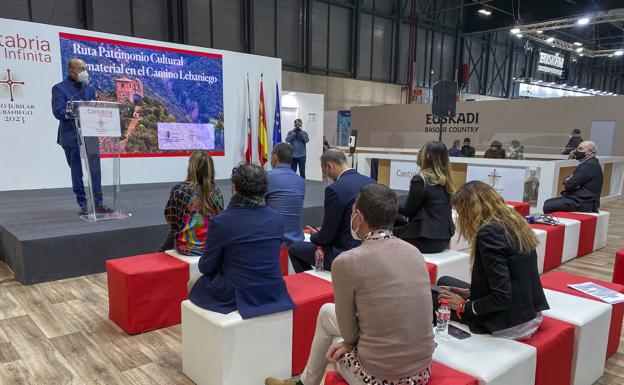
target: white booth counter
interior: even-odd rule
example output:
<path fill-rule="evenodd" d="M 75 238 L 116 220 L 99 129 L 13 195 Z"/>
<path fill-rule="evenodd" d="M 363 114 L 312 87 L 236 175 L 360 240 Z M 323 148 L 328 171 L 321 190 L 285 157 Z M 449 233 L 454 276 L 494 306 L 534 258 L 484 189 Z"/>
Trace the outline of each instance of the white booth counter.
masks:
<path fill-rule="evenodd" d="M 545 200 L 559 195 L 562 189 L 562 180 L 573 172 L 578 164 L 577 160 L 568 160 L 566 156 L 555 154 L 537 154 L 525 153 L 526 160 L 497 159 L 450 157 L 453 182 L 458 187 L 471 180 L 480 180 L 491 185 L 508 201 L 522 201 L 531 203 L 532 212 L 541 212 Z M 417 150 L 372 148 L 362 147 L 356 151 L 353 160 L 358 171 L 365 175 L 371 175 L 373 159 L 378 160 L 377 173 L 378 182 L 399 190 L 409 190 L 409 181 L 419 171 L 416 162 Z M 604 178 L 601 202 L 604 202 L 622 197 L 624 181 L 624 157 L 598 156 L 604 172 Z M 348 154 L 350 150 L 346 147 L 339 147 Z"/>

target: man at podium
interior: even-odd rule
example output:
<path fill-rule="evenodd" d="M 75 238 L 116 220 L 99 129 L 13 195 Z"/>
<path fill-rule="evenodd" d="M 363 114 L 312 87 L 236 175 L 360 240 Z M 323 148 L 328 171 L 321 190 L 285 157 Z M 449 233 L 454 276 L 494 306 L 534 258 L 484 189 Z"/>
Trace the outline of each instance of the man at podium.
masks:
<path fill-rule="evenodd" d="M 71 170 L 72 188 L 80 208 L 79 215 L 88 215 L 87 200 L 83 180 L 78 133 L 76 129 L 75 121 L 66 110 L 67 101 L 91 101 L 96 99 L 95 89 L 88 84 L 88 74 L 86 64 L 83 60 L 73 58 L 68 61 L 68 67 L 69 77 L 52 87 L 52 108 L 54 116 L 59 120 L 57 142 L 63 149 L 69 166 Z M 95 209 L 97 213 L 111 213 L 114 211 L 104 205 L 101 184 L 101 176 L 99 152 L 99 142 L 97 137 L 85 138 L 85 145 L 87 149 Z"/>

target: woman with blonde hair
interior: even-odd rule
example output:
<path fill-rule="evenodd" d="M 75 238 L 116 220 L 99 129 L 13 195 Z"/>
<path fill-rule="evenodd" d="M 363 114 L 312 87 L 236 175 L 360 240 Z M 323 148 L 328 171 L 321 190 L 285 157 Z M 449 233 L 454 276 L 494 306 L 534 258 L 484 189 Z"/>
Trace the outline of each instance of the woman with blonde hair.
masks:
<path fill-rule="evenodd" d="M 414 245 L 423 253 L 439 253 L 447 248 L 455 231 L 455 227 L 452 218 L 451 198 L 455 191 L 450 171 L 448 151 L 442 142 L 432 141 L 425 144 L 419 152 L 417 158 L 417 163 L 421 171 L 411 179 L 408 197 L 399 209 L 399 213 L 407 218 L 407 224 L 396 228 L 394 232 L 396 236 Z"/>
<path fill-rule="evenodd" d="M 454 196 L 452 202 L 459 215 L 459 226 L 461 235 L 467 239 L 472 246 L 471 264 L 472 272 L 470 284 L 451 277 L 441 277 L 437 284 L 445 290 L 438 295 L 438 302 L 447 301 L 456 318 L 470 327 L 471 331 L 478 333 L 488 333 L 494 336 L 515 339 L 529 338 L 538 328 L 542 320 L 542 311 L 549 309 L 539 277 L 536 249 L 539 241 L 524 218 L 511 208 L 507 207 L 503 199 L 491 186 L 479 181 L 473 181 L 465 184 Z"/>
<path fill-rule="evenodd" d="M 169 198 L 164 211 L 165 217 L 171 228 L 167 238 L 160 250 L 166 250 L 175 247 L 176 251 L 185 255 L 203 255 L 204 245 L 210 217 L 217 215 L 223 210 L 224 203 L 223 195 L 214 182 L 215 178 L 214 163 L 208 151 L 193 151 L 189 161 L 186 180 L 175 185 L 171 190 Z"/>

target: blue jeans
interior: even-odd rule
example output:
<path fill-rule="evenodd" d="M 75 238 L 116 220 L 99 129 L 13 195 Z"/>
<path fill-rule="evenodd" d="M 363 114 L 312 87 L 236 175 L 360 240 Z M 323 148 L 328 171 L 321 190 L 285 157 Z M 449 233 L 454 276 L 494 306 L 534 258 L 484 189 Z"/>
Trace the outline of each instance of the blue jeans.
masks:
<path fill-rule="evenodd" d="M 87 203 L 85 190 L 83 182 L 83 175 L 80 156 L 80 147 L 69 147 L 63 146 L 67 162 L 71 170 L 72 184 L 72 188 L 76 198 L 77 202 L 80 207 L 86 207 Z M 91 175 L 91 181 L 93 186 L 94 202 L 97 205 L 103 203 L 103 195 L 101 185 L 101 176 L 99 152 L 88 155 L 89 166 Z"/>
<path fill-rule="evenodd" d="M 304 180 L 305 178 L 305 171 L 306 157 L 304 156 L 305 157 L 293 158 L 290 165 L 293 170 L 293 171 L 297 172 L 297 166 L 299 167 L 299 171 L 300 175 Z"/>

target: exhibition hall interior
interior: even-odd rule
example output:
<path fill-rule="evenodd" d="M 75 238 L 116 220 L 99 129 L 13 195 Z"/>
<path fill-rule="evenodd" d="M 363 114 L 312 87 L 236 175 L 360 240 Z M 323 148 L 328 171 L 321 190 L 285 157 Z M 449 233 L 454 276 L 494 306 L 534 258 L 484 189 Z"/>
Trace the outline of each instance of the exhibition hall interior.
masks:
<path fill-rule="evenodd" d="M 0 384 L 400 385 L 623 385 L 624 377 L 624 0 L 0 0 Z"/>

